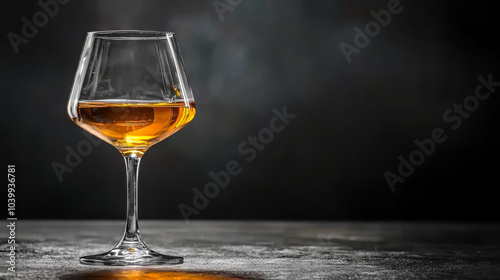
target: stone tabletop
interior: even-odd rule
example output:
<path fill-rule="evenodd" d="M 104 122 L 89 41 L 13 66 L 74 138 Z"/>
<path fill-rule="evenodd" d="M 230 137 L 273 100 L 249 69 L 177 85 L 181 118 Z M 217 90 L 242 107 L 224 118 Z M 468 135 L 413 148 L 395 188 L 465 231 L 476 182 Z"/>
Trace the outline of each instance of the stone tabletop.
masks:
<path fill-rule="evenodd" d="M 1 249 L 0 279 L 255 279 L 500 279 L 500 224 L 470 223 L 332 222 L 208 221 L 191 222 L 187 224 L 182 221 L 160 221 L 144 220 L 140 222 L 142 236 L 150 248 L 161 253 L 184 257 L 184 264 L 172 266 L 132 267 L 98 267 L 82 265 L 77 261 L 79 256 L 105 252 L 120 240 L 124 225 L 124 221 L 28 221 L 18 220 L 16 224 L 16 262 L 15 273 L 8 271 L 9 233 L 4 225 L 0 233 Z"/>

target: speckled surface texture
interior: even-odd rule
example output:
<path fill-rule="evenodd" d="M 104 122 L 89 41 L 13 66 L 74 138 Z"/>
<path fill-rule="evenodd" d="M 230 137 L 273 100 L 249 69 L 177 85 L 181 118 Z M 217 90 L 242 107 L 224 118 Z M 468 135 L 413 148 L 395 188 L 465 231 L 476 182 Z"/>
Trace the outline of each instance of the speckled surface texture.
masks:
<path fill-rule="evenodd" d="M 143 238 L 150 248 L 158 252 L 185 257 L 185 264 L 173 266 L 115 268 L 85 266 L 78 263 L 78 256 L 100 253 L 109 250 L 120 239 L 124 225 L 122 221 L 21 221 L 17 222 L 16 232 L 18 261 L 15 274 L 7 271 L 7 230 L 3 225 L 0 248 L 2 255 L 0 279 L 253 279 L 500 279 L 500 225 L 483 224 L 431 223 L 296 222 L 251 222 L 209 221 L 185 223 L 181 221 L 139 221 Z"/>

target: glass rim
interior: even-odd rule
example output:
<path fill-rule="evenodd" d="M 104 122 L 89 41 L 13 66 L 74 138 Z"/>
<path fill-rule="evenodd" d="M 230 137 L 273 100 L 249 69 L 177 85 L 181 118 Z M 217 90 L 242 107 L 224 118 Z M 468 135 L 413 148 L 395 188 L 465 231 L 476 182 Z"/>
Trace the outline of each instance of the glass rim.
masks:
<path fill-rule="evenodd" d="M 87 32 L 87 35 L 96 38 L 100 39 L 113 40 L 153 40 L 166 39 L 174 36 L 175 34 L 172 32 L 161 31 L 143 30 L 107 30 L 103 31 L 95 31 Z"/>

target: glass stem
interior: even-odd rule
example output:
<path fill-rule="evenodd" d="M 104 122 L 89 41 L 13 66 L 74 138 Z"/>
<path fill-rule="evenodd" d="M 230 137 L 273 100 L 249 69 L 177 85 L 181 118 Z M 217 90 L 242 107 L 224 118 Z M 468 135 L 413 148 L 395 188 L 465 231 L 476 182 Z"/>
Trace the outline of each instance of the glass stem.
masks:
<path fill-rule="evenodd" d="M 126 226 L 124 235 L 122 239 L 121 243 L 143 243 L 140 239 L 138 223 L 138 180 L 139 166 L 141 157 L 134 153 L 131 153 L 124 156 L 126 166 L 127 178 L 127 211 Z"/>

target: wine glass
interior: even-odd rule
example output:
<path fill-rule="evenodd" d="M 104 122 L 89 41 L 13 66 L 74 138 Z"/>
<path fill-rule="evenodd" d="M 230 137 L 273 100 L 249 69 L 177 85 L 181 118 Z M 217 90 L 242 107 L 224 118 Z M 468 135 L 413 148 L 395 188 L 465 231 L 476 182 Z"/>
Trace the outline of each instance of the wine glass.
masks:
<path fill-rule="evenodd" d="M 103 140 L 116 147 L 123 156 L 125 161 L 127 177 L 127 214 L 125 231 L 120 241 L 112 250 L 101 254 L 81 257 L 79 261 L 83 264 L 98 265 L 142 265 L 181 264 L 184 258 L 160 254 L 149 249 L 141 239 L 138 223 L 137 188 L 139 164 L 141 158 L 148 148 L 178 131 L 192 120 L 196 112 L 194 98 L 185 73 L 183 62 L 174 34 L 169 32 L 124 30 L 122 31 L 100 31 L 88 33 L 76 73 L 67 108 L 69 116 L 77 125 Z"/>

